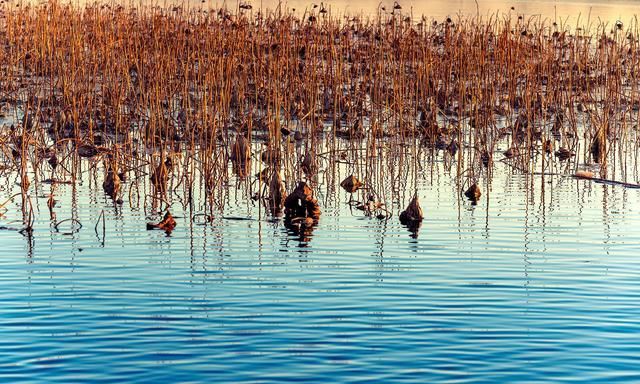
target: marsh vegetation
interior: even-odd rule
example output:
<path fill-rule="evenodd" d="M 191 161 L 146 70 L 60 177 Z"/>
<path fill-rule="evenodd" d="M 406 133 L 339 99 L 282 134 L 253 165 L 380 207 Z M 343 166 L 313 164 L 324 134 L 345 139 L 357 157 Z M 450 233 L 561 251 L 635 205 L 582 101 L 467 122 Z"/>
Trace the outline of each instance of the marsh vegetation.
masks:
<path fill-rule="evenodd" d="M 405 13 L 400 4 L 369 17 L 335 17 L 323 6 L 310 7 L 302 16 L 279 9 L 261 12 L 242 2 L 237 9 L 126 7 L 112 3 L 73 6 L 53 1 L 31 5 L 9 2 L 2 4 L 0 36 L 0 99 L 2 115 L 0 134 L 0 177 L 8 193 L 1 208 L 22 211 L 21 231 L 30 234 L 36 198 L 46 202 L 52 223 L 56 224 L 56 186 L 88 180 L 110 197 L 116 210 L 120 203 L 140 207 L 159 219 L 150 228 L 173 229 L 168 211 L 176 204 L 188 215 L 209 220 L 222 213 L 229 193 L 260 207 L 259 217 L 283 217 L 286 224 L 307 234 L 320 218 L 322 201 L 318 197 L 333 193 L 341 186 L 351 196 L 347 204 L 372 219 L 385 220 L 396 216 L 416 231 L 423 216 L 417 189 L 418 181 L 433 177 L 434 164 L 440 161 L 457 185 L 459 204 L 477 204 L 491 197 L 491 182 L 498 163 L 507 165 L 499 171 L 525 174 L 533 192 L 534 183 L 544 189 L 550 178 L 577 177 L 614 184 L 624 188 L 637 187 L 638 118 L 640 111 L 640 36 L 637 23 L 591 24 L 577 27 L 509 15 L 434 20 Z"/>

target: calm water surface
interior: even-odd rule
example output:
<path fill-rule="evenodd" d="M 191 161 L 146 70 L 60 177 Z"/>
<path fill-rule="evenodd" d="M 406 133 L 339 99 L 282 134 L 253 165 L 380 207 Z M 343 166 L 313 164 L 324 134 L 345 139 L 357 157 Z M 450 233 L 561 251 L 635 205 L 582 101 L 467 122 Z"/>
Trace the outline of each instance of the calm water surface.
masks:
<path fill-rule="evenodd" d="M 634 0 L 589 1 L 589 0 L 563 1 L 493 0 L 480 0 L 476 2 L 472 0 L 431 0 L 427 1 L 415 0 L 409 1 L 399 1 L 403 13 L 412 12 L 414 16 L 423 15 L 437 19 L 442 19 L 448 16 L 467 15 L 479 15 L 484 17 L 496 14 L 504 15 L 508 14 L 515 15 L 532 16 L 559 22 L 564 21 L 585 23 L 589 20 L 593 22 L 603 21 L 613 24 L 617 19 L 626 22 L 630 22 L 634 16 L 640 13 L 640 1 Z M 323 2 L 333 13 L 344 14 L 358 14 L 371 15 L 376 13 L 378 6 L 385 7 L 388 12 L 393 8 L 394 1 L 350 0 L 332 0 Z M 313 2 L 306 0 L 288 0 L 282 2 L 283 6 L 290 9 L 294 8 L 299 11 L 312 8 L 312 3 L 320 4 L 320 1 Z M 250 0 L 249 3 L 256 7 L 273 8 L 277 6 L 279 2 L 274 0 Z M 237 3 L 226 1 L 228 7 Z"/>
<path fill-rule="evenodd" d="M 179 225 L 171 235 L 145 229 L 146 213 L 126 203 L 117 209 L 89 179 L 77 186 L 58 185 L 57 221 L 76 216 L 83 228 L 62 222 L 56 231 L 49 220 L 46 202 L 50 186 L 43 184 L 34 200 L 39 212 L 32 241 L 13 230 L 0 230 L 0 377 L 7 382 L 56 382 L 111 381 L 340 382 L 505 382 L 640 381 L 640 258 L 640 191 L 561 177 L 547 178 L 543 193 L 541 179 L 528 180 L 499 165 L 489 193 L 475 206 L 458 199 L 453 177 L 439 160 L 433 173 L 424 171 L 418 191 L 427 216 L 416 239 L 394 218 L 387 221 L 367 218 L 347 207 L 348 194 L 342 190 L 320 196 L 324 214 L 314 232 L 305 239 L 287 230 L 279 221 L 265 219 L 250 202 L 230 197 L 225 212 L 206 225 L 190 219 L 177 198 L 172 207 Z M 1 226 L 20 226 L 16 202 L 0 220 Z M 103 209 L 106 217 L 106 235 L 94 228 Z M 2 181 L 3 194 L 15 188 L 14 179 Z"/>

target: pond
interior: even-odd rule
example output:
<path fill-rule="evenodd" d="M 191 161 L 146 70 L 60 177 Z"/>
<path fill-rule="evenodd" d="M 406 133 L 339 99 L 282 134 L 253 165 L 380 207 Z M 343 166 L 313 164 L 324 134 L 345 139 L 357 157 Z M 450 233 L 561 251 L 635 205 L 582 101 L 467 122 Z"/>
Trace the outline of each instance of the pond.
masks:
<path fill-rule="evenodd" d="M 0 374 L 12 382 L 40 380 L 51 382 L 88 381 L 218 381 L 241 382 L 322 381 L 535 381 L 638 380 L 638 347 L 634 337 L 640 330 L 640 283 L 638 190 L 561 177 L 541 182 L 501 169 L 491 184 L 491 194 L 474 205 L 458 198 L 457 186 L 438 159 L 433 176 L 421 178 L 418 191 L 426 217 L 416 238 L 394 218 L 380 221 L 350 210 L 348 193 L 340 189 L 320 198 L 324 212 L 314 232 L 304 237 L 258 212 L 258 207 L 230 196 L 224 212 L 207 223 L 192 217 L 188 207 L 173 204 L 177 225 L 172 234 L 146 230 L 144 208 L 116 205 L 87 179 L 77 185 L 58 185 L 58 221 L 74 217 L 83 225 L 64 223 L 53 229 L 47 214 L 47 184 L 38 194 L 35 209 L 40 211 L 31 237 L 9 230 L 0 231 L 0 294 L 2 301 L 0 336 Z M 9 226 L 21 218 L 8 211 L 1 221 Z M 10 187 L 13 180 L 5 180 L 3 188 Z M 104 211 L 105 233 L 100 221 Z"/>
<path fill-rule="evenodd" d="M 0 137 L 0 382 L 261 382 L 640 382 L 640 281 L 640 193 L 638 159 L 640 108 L 640 37 L 634 24 L 618 24 L 597 39 L 546 24 L 532 25 L 514 18 L 508 22 L 450 21 L 418 25 L 394 16 L 343 25 L 318 13 L 297 19 L 290 14 L 264 19 L 256 15 L 163 10 L 153 14 L 98 6 L 79 11 L 54 2 L 7 11 L 1 25 Z M 402 224 L 400 216 L 414 196 L 422 207 L 423 219 Z M 284 199 L 302 180 L 310 193 Z M 350 175 L 362 182 L 357 190 L 343 183 Z"/>

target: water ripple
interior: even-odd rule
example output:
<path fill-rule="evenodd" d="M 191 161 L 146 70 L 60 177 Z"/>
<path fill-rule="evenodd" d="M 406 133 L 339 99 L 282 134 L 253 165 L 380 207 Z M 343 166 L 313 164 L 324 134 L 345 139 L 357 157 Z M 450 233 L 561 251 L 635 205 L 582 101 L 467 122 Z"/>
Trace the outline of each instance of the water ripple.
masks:
<path fill-rule="evenodd" d="M 192 225 L 187 214 L 176 212 L 178 226 L 171 235 L 144 229 L 145 213 L 124 206 L 117 214 L 108 203 L 91 195 L 89 186 L 79 186 L 76 215 L 85 225 L 79 232 L 53 231 L 46 217 L 36 223 L 32 244 L 16 231 L 1 231 L 0 261 L 0 377 L 7 382 L 219 382 L 460 382 L 638 382 L 640 348 L 633 337 L 640 332 L 640 261 L 638 257 L 640 207 L 627 201 L 640 199 L 639 191 L 626 191 L 624 198 L 609 189 L 608 209 L 602 207 L 605 188 L 591 187 L 589 194 L 578 193 L 585 183 L 559 183 L 544 202 L 529 202 L 517 175 L 495 181 L 490 198 L 475 207 L 456 200 L 455 185 L 420 186 L 427 216 L 415 240 L 395 217 L 388 221 L 353 216 L 343 201 L 329 207 L 307 240 L 286 229 L 281 222 L 262 220 L 252 207 L 231 205 L 223 216 L 251 216 L 253 221 L 225 220 L 218 216 L 210 225 Z M 108 225 L 104 240 L 92 230 L 103 208 Z M 72 209 L 61 204 L 57 217 L 73 217 Z M 70 199 L 71 189 L 62 187 L 59 199 Z M 20 219 L 7 216 L 2 224 Z"/>

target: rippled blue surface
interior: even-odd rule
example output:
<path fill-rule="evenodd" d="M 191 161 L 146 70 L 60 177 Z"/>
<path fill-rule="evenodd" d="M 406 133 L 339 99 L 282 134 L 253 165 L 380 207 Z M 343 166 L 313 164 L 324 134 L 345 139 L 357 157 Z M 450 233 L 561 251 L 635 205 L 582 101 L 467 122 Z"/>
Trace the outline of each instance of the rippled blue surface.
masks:
<path fill-rule="evenodd" d="M 97 187 L 58 185 L 58 221 L 76 215 L 84 226 L 77 232 L 64 222 L 57 233 L 48 220 L 45 185 L 35 207 L 40 210 L 32 243 L 16 231 L 0 230 L 0 376 L 2 382 L 275 382 L 290 381 L 313 382 L 581 382 L 640 381 L 640 328 L 639 191 L 560 177 L 546 179 L 543 193 L 540 178 L 528 179 L 500 169 L 477 207 L 457 199 L 458 189 L 445 172 L 422 178 L 419 195 L 427 217 L 416 240 L 395 218 L 387 221 L 365 218 L 347 207 L 348 194 L 340 190 L 332 199 L 322 200 L 324 214 L 308 242 L 285 229 L 282 223 L 260 218 L 258 208 L 245 201 L 233 202 L 210 225 L 195 223 L 174 203 L 178 226 L 171 236 L 145 229 L 146 213 L 125 205 L 117 211 Z M 93 230 L 102 209 L 106 218 L 106 237 Z M 0 225 L 12 226 L 20 213 L 10 208 Z M 251 221 L 229 220 L 221 216 L 254 217 Z"/>
<path fill-rule="evenodd" d="M 453 174 L 438 163 L 434 172 L 421 174 L 418 194 L 427 215 L 416 239 L 393 217 L 388 221 L 366 218 L 346 204 L 350 196 L 342 190 L 320 196 L 323 214 L 314 232 L 305 239 L 285 228 L 282 222 L 268 219 L 242 192 L 229 197 L 225 210 L 205 225 L 174 196 L 172 210 L 179 223 L 173 234 L 146 230 L 144 223 L 160 219 L 147 204 L 129 206 L 130 183 L 125 184 L 124 206 L 116 208 L 102 192 L 100 182 L 85 177 L 78 186 L 57 185 L 57 221 L 75 217 L 84 225 L 79 230 L 67 221 L 54 228 L 46 204 L 51 185 L 39 185 L 33 199 L 37 213 L 32 240 L 11 229 L 22 227 L 18 202 L 10 203 L 0 219 L 0 233 L 0 382 L 20 383 L 131 382 L 151 383 L 170 382 L 416 382 L 523 382 L 640 382 L 640 215 L 640 191 L 559 176 L 529 179 L 500 164 L 490 185 L 483 179 L 483 196 L 477 207 L 460 200 Z M 611 23 L 631 18 L 636 2 L 484 2 L 438 2 L 402 2 L 405 10 L 441 19 L 455 13 L 488 15 L 514 7 L 514 14 L 537 15 L 555 21 L 556 14 L 600 18 Z M 17 190 L 15 178 L 9 179 L 0 175 L 0 203 Z M 334 12 L 367 10 L 360 1 L 333 1 Z M 408 202 L 409 192 L 405 198 L 393 202 L 396 214 Z M 99 218 L 104 210 L 106 233 L 102 233 Z M 338 181 L 349 173 L 344 168 Z"/>

